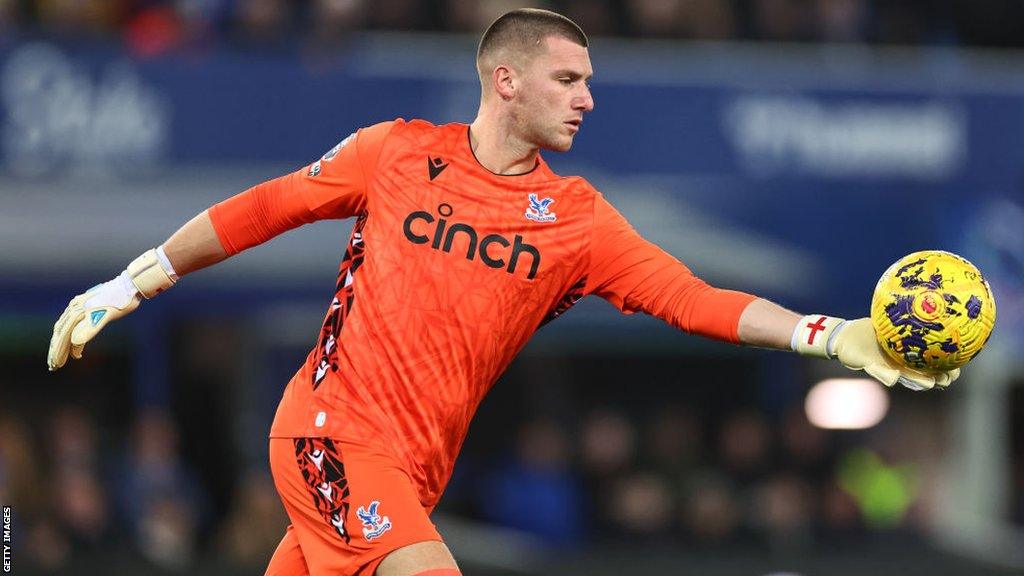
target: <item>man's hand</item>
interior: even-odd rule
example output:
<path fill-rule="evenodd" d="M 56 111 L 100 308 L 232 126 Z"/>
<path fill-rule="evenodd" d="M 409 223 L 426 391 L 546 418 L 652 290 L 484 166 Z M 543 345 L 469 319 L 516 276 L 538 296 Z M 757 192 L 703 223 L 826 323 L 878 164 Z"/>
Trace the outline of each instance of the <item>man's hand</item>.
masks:
<path fill-rule="evenodd" d="M 898 383 L 913 390 L 928 390 L 935 386 L 946 387 L 959 377 L 959 368 L 945 373 L 927 374 L 901 365 L 891 359 L 879 345 L 869 318 L 862 318 L 850 321 L 822 315 L 809 315 L 800 319 L 793 334 L 791 344 L 792 349 L 804 355 L 838 359 L 843 365 L 852 370 L 862 370 L 889 387 Z"/>
<path fill-rule="evenodd" d="M 110 322 L 129 314 L 137 308 L 142 297 L 150 298 L 172 286 L 177 278 L 165 256 L 155 249 L 148 251 L 137 258 L 116 278 L 96 286 L 73 299 L 55 324 L 48 352 L 47 362 L 50 372 L 65 366 L 69 353 L 72 358 L 81 359 L 85 344 L 91 340 Z"/>
<path fill-rule="evenodd" d="M 67 308 L 54 325 L 54 330 L 50 343 L 47 360 L 49 370 L 54 371 L 64 366 L 69 354 L 76 359 L 81 359 L 84 346 L 102 330 L 107 324 L 128 314 L 137 308 L 141 300 L 140 294 L 126 271 L 116 278 L 96 286 L 71 300 Z"/>
<path fill-rule="evenodd" d="M 935 386 L 946 387 L 959 377 L 959 369 L 932 375 L 920 372 L 898 364 L 889 357 L 876 341 L 874 330 L 869 317 L 847 321 L 837 328 L 837 332 L 828 351 L 829 356 L 837 358 L 844 366 L 853 370 L 863 370 L 887 386 L 892 386 L 899 383 L 913 390 L 928 390 Z"/>

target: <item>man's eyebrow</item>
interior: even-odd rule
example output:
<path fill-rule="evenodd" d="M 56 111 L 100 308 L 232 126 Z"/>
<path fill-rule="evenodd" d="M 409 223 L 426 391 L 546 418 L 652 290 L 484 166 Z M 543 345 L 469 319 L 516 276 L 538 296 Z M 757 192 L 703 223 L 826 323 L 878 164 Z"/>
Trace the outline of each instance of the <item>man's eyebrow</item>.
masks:
<path fill-rule="evenodd" d="M 561 77 L 565 76 L 573 79 L 577 79 L 582 78 L 586 80 L 590 80 L 593 76 L 593 74 L 588 75 L 584 76 L 578 72 L 570 70 L 564 69 L 562 70 L 558 70 L 553 74 L 557 77 Z"/>

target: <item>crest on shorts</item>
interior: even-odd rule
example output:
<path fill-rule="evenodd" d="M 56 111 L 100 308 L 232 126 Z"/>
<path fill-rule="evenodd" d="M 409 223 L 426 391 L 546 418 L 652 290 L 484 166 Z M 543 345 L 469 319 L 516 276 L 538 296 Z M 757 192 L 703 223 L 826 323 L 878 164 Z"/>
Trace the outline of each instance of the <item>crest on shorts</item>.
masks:
<path fill-rule="evenodd" d="M 536 193 L 530 193 L 528 199 L 529 205 L 525 213 L 525 218 L 538 222 L 552 222 L 556 220 L 556 215 L 549 210 L 549 206 L 554 203 L 554 199 L 550 198 L 539 199 Z"/>
<path fill-rule="evenodd" d="M 378 538 L 392 528 L 392 523 L 388 517 L 379 515 L 377 511 L 380 505 L 380 501 L 372 501 L 367 508 L 360 506 L 357 511 L 357 516 L 362 523 L 362 532 L 367 541 Z"/>

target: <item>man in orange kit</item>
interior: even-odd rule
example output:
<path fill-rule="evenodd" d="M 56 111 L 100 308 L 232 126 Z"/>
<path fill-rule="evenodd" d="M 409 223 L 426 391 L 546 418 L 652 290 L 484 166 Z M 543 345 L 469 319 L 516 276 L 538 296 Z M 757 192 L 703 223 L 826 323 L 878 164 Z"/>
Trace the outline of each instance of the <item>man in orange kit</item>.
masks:
<path fill-rule="evenodd" d="M 753 295 L 710 287 L 672 256 L 642 238 L 584 178 L 556 176 L 538 150 L 568 151 L 585 115 L 594 108 L 587 36 L 569 19 L 545 10 L 521 9 L 502 15 L 483 35 L 476 60 L 483 91 L 478 115 L 471 125 L 395 120 L 359 129 L 309 166 L 252 188 L 197 215 L 160 246 L 135 259 L 120 276 L 75 298 L 56 324 L 48 358 L 51 371 L 60 368 L 106 325 L 174 284 L 179 276 L 211 265 L 305 223 L 331 218 L 356 218 L 318 342 L 286 388 L 270 432 L 271 473 L 291 521 L 266 574 L 459 575 L 455 561 L 428 517 L 447 483 L 471 419 L 482 398 L 535 331 L 589 293 L 603 297 L 627 314 L 639 311 L 654 315 L 685 331 L 720 340 L 838 359 L 849 368 L 866 371 L 889 386 L 899 382 L 916 390 L 948 385 L 959 373 L 928 376 L 893 365 L 878 348 L 868 319 L 848 321 L 823 315 L 801 316 Z"/>

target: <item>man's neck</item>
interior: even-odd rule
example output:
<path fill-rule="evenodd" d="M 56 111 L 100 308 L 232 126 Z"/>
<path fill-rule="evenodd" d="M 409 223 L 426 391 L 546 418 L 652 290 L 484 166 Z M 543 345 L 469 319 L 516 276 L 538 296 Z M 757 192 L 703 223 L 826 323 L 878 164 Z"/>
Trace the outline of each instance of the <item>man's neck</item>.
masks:
<path fill-rule="evenodd" d="M 526 173 L 534 169 L 538 161 L 538 148 L 526 143 L 512 135 L 512 131 L 500 120 L 486 116 L 481 112 L 470 126 L 469 132 L 471 148 L 478 162 L 491 172 L 501 175 L 512 175 Z"/>

